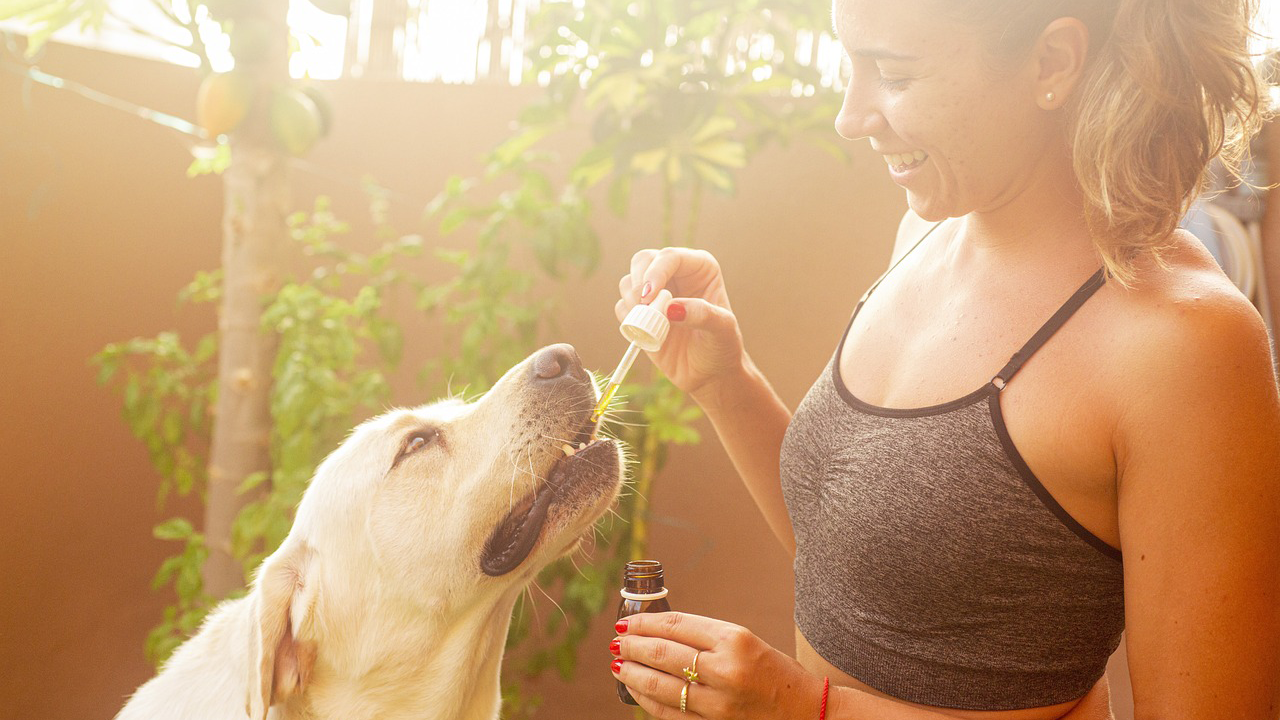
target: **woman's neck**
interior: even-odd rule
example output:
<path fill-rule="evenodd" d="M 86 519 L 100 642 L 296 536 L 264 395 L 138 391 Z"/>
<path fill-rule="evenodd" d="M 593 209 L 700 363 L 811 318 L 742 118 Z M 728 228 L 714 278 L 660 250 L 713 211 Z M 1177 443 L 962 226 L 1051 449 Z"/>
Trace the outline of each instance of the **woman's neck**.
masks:
<path fill-rule="evenodd" d="M 955 264 L 994 264 L 1008 267 L 1026 264 L 1093 262 L 1095 257 L 1086 221 L 1084 195 L 1076 183 L 1070 157 L 1064 154 L 1056 157 L 1046 157 L 1015 193 L 997 206 L 972 212 L 965 216 L 950 253 Z"/>

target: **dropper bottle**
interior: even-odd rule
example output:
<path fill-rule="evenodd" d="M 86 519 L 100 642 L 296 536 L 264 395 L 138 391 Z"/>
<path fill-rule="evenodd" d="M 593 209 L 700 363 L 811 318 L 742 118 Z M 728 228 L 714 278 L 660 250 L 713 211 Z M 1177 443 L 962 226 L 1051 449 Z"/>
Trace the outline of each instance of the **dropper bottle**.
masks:
<path fill-rule="evenodd" d="M 664 343 L 669 331 L 670 323 L 666 316 L 667 307 L 674 298 L 667 289 L 662 289 L 650 304 L 637 304 L 629 312 L 620 326 L 620 333 L 631 343 L 612 375 L 592 415 L 591 422 L 597 423 L 606 410 L 630 368 L 640 351 L 657 352 Z"/>

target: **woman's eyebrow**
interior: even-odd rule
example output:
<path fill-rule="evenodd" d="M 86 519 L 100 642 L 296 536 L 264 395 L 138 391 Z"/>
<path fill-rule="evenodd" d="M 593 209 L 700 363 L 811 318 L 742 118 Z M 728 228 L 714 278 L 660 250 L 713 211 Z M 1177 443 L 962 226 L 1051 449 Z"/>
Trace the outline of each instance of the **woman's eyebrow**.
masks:
<path fill-rule="evenodd" d="M 918 56 L 907 55 L 893 52 L 882 48 L 861 48 L 852 50 L 851 55 L 854 56 L 876 60 L 888 60 L 909 61 L 920 60 Z"/>
<path fill-rule="evenodd" d="M 853 50 L 850 54 L 851 57 L 856 56 L 876 60 L 882 59 L 887 60 L 912 61 L 921 59 L 919 57 L 897 53 L 881 48 L 862 48 Z M 831 18 L 831 30 L 833 38 L 842 43 L 838 30 L 837 15 L 833 3 Z"/>

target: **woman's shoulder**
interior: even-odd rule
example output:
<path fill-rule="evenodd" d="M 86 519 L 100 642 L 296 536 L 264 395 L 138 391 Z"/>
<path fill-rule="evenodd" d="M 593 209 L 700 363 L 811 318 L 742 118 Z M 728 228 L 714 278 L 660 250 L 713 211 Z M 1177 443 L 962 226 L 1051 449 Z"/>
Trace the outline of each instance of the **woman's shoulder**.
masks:
<path fill-rule="evenodd" d="M 1140 259 L 1135 266 L 1136 277 L 1132 287 L 1123 287 L 1115 282 L 1107 282 L 1109 302 L 1114 304 L 1118 319 L 1130 324 L 1138 331 L 1146 330 L 1157 334 L 1141 337 L 1152 342 L 1169 333 L 1174 333 L 1172 339 L 1186 340 L 1177 336 L 1184 332 L 1203 329 L 1203 324 L 1237 326 L 1237 331 L 1263 329 L 1261 317 L 1250 301 L 1241 293 L 1217 264 L 1211 253 L 1191 233 L 1180 229 L 1175 232 L 1169 245 L 1159 259 L 1149 257 Z"/>
<path fill-rule="evenodd" d="M 1128 288 L 1109 281 L 1101 294 L 1105 298 L 1104 331 L 1110 376 L 1124 393 L 1156 393 L 1171 403 L 1179 402 L 1178 397 L 1210 390 L 1221 382 L 1247 383 L 1260 388 L 1275 383 L 1269 334 L 1257 309 L 1236 288 L 1201 243 L 1192 234 L 1178 230 L 1161 261 L 1146 258 L 1138 263 L 1136 281 Z"/>

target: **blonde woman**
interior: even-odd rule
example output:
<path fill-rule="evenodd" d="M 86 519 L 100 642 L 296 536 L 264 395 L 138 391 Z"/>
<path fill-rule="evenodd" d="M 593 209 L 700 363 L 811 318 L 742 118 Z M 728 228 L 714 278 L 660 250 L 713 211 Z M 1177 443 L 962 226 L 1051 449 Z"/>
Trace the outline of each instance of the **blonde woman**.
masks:
<path fill-rule="evenodd" d="M 1246 51 L 1252 2 L 1236 0 L 835 0 L 834 21 L 853 68 L 836 128 L 847 139 L 867 138 L 909 199 L 889 270 L 862 298 L 830 361 L 793 415 L 747 356 L 717 262 L 707 253 L 675 248 L 639 252 L 620 285 L 619 316 L 665 287 L 675 294 L 672 335 L 654 362 L 704 408 L 765 518 L 796 561 L 796 659 L 767 646 L 747 630 L 715 619 L 675 613 L 620 620 L 612 669 L 645 709 L 658 718 L 753 718 L 1048 720 L 1110 717 L 1104 667 L 1125 629 L 1136 716 L 1141 719 L 1276 718 L 1280 713 L 1280 414 L 1264 323 L 1193 237 L 1175 228 L 1212 157 L 1223 154 L 1229 167 L 1260 119 L 1260 90 Z"/>

